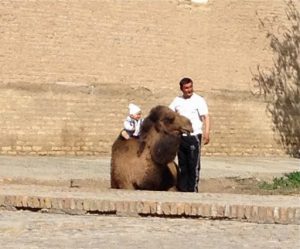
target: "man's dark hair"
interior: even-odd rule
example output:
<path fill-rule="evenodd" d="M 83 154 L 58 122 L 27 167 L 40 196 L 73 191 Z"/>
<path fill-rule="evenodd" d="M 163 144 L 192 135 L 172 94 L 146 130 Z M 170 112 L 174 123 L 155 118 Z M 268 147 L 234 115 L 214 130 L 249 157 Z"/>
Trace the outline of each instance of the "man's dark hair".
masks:
<path fill-rule="evenodd" d="M 182 89 L 183 85 L 190 83 L 192 83 L 193 85 L 193 83 L 192 79 L 186 77 L 182 79 L 181 78 L 179 85 L 180 83 L 180 89 Z"/>

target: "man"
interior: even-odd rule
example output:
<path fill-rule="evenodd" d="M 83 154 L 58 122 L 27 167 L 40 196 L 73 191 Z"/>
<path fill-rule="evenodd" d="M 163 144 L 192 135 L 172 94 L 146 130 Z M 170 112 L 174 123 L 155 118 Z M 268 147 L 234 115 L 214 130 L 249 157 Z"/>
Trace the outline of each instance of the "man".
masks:
<path fill-rule="evenodd" d="M 198 188 L 200 169 L 201 139 L 202 141 L 202 127 L 204 123 L 203 143 L 208 145 L 209 141 L 209 137 L 210 125 L 207 105 L 204 98 L 193 92 L 193 81 L 189 78 L 183 78 L 180 82 L 180 90 L 182 91 L 182 95 L 175 98 L 169 107 L 174 111 L 186 117 L 191 121 L 193 128 L 193 132 L 190 136 L 184 135 L 181 138 L 181 142 L 178 153 L 178 162 L 180 171 L 179 178 L 178 187 L 180 191 L 189 192 L 198 192 Z"/>

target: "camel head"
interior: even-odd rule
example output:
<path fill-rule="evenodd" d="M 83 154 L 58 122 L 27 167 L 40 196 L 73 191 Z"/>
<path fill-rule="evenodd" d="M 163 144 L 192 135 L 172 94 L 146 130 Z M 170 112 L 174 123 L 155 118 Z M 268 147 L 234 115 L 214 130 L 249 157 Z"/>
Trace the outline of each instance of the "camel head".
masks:
<path fill-rule="evenodd" d="M 186 117 L 182 116 L 168 108 L 169 107 L 159 105 L 151 109 L 149 115 L 145 119 L 141 127 L 139 155 L 143 152 L 146 146 L 150 149 L 152 158 L 157 164 L 164 165 L 174 160 L 180 143 L 180 138 L 181 134 L 186 133 L 188 134 L 193 131 L 191 122 Z"/>
<path fill-rule="evenodd" d="M 141 135 L 146 134 L 150 131 L 150 129 L 154 127 L 157 132 L 159 133 L 163 133 L 171 135 L 180 135 L 184 133 L 188 134 L 193 131 L 191 122 L 185 117 L 175 112 L 166 106 L 159 105 L 151 109 L 150 114 L 146 118 L 143 123 L 141 133 Z"/>

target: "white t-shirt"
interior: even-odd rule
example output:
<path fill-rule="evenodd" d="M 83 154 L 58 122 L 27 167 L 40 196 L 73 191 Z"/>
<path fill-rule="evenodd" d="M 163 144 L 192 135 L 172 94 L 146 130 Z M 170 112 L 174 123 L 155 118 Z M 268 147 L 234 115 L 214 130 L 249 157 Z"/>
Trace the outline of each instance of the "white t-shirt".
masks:
<path fill-rule="evenodd" d="M 193 95 L 189 98 L 183 98 L 183 96 L 179 96 L 175 98 L 169 107 L 174 111 L 186 117 L 191 121 L 193 129 L 193 131 L 192 135 L 195 135 L 202 134 L 202 128 L 203 124 L 200 118 L 200 116 L 209 114 L 208 113 L 208 109 L 207 104 L 203 97 L 202 97 L 197 94 L 193 93 Z"/>

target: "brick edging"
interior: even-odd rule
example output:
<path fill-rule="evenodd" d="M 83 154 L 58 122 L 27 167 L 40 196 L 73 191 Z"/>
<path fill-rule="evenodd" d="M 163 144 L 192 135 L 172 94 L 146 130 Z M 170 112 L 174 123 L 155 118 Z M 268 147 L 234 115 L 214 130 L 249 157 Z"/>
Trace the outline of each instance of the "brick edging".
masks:
<path fill-rule="evenodd" d="M 275 224 L 300 224 L 300 207 L 278 207 L 263 205 L 221 204 L 216 203 L 190 202 L 169 202 L 125 200 L 101 200 L 89 198 L 78 198 L 48 197 L 34 196 L 12 195 L 0 195 L 0 208 L 5 209 L 25 209 L 37 211 L 61 212 L 75 214 L 112 214 L 124 216 L 145 216 L 180 217 L 202 218 L 215 219 L 227 219 L 250 222 Z"/>

